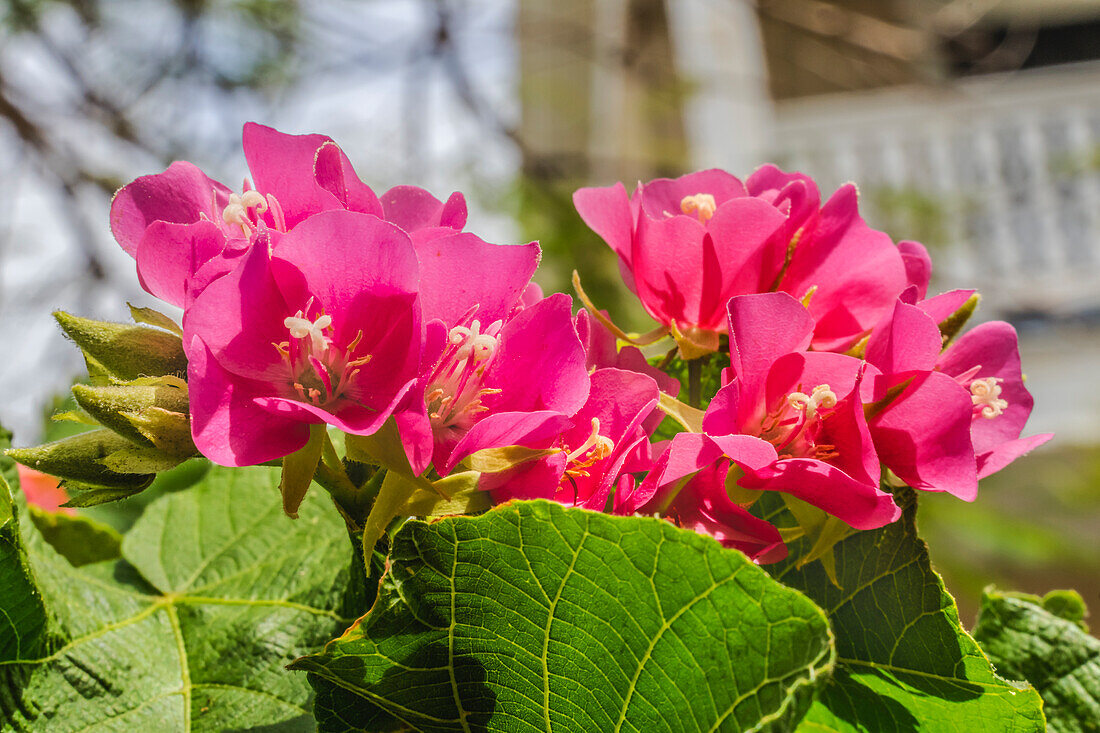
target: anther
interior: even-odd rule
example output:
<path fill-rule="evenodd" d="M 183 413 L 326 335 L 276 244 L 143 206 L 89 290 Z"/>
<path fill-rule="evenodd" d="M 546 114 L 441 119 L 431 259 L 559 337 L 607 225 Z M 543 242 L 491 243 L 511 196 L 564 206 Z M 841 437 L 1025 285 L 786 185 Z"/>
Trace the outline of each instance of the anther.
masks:
<path fill-rule="evenodd" d="M 682 213 L 690 215 L 694 213 L 700 222 L 705 224 L 715 213 L 717 206 L 713 195 L 704 193 L 699 193 L 694 195 L 686 196 L 683 198 L 680 205 Z"/>

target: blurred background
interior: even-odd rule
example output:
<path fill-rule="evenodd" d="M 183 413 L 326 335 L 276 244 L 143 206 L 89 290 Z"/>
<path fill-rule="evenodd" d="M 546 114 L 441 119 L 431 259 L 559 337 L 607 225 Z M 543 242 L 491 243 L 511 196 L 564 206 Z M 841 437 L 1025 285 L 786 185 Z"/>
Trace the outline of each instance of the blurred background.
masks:
<path fill-rule="evenodd" d="M 1036 592 L 1072 585 L 1100 609 L 1100 104 L 1100 0 L 467 0 L 173 0 L 7 0 L 0 4 L 0 321 L 9 332 L 0 369 L 0 418 L 22 446 L 44 438 L 44 417 L 84 366 L 48 316 L 56 308 L 103 319 L 126 319 L 125 301 L 156 305 L 137 285 L 132 262 L 113 242 L 107 224 L 110 197 L 123 183 L 186 158 L 235 189 L 247 172 L 240 147 L 240 125 L 251 118 L 293 133 L 322 132 L 336 138 L 376 193 L 401 182 L 422 185 L 441 197 L 462 189 L 471 205 L 470 230 L 497 243 L 539 239 L 546 253 L 539 277 L 546 290 L 567 290 L 570 270 L 580 269 L 590 294 L 622 323 L 648 331 L 650 324 L 619 281 L 613 253 L 580 222 L 569 199 L 575 187 L 676 175 L 703 167 L 721 167 L 743 177 L 766 160 L 813 175 L 825 196 L 846 180 L 860 184 L 862 212 L 875 228 L 928 245 L 936 267 L 933 288 L 978 287 L 985 295 L 978 319 L 1004 318 L 1016 325 L 1036 408 L 1027 432 L 1056 432 L 1057 440 L 984 483 L 975 505 L 932 494 L 921 505 L 921 528 L 969 623 L 983 584 Z"/>

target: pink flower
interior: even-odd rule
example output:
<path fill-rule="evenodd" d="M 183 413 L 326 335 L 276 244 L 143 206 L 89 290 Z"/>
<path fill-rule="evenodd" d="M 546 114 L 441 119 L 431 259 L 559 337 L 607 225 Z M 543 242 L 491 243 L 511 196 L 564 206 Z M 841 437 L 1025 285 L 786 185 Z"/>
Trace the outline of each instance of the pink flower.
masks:
<path fill-rule="evenodd" d="M 952 377 L 969 391 L 972 403 L 971 435 L 977 463 L 978 477 L 983 478 L 1001 469 L 1020 456 L 1045 443 L 1054 436 L 1049 433 L 1020 438 L 1033 406 L 1033 399 L 1023 383 L 1016 332 L 1010 324 L 998 320 L 976 326 L 947 348 L 938 361 L 937 369 Z"/>
<path fill-rule="evenodd" d="M 448 475 L 462 459 L 482 449 L 512 446 L 538 446 L 565 430 L 571 418 L 588 399 L 589 379 L 580 342 L 572 325 L 569 296 L 557 294 L 484 323 L 469 312 L 448 329 L 438 328 L 446 340 L 442 356 L 422 370 L 417 395 L 408 409 L 396 417 L 413 471 L 422 472 L 429 458 L 440 475 Z M 479 279 L 488 287 L 499 287 L 498 279 L 485 277 Z M 487 309 L 486 318 L 500 314 Z"/>
<path fill-rule="evenodd" d="M 49 512 L 60 513 L 76 517 L 77 511 L 70 507 L 61 506 L 69 501 L 69 496 L 57 478 L 26 467 L 20 464 L 16 464 L 19 480 L 19 484 L 29 504 Z"/>
<path fill-rule="evenodd" d="M 973 291 L 955 291 L 915 304 L 916 290 L 910 290 L 896 304 L 892 314 L 875 329 L 866 347 L 866 359 L 882 372 L 876 383 L 871 430 L 881 461 L 910 486 L 924 490 L 948 492 L 970 502 L 977 496 L 977 481 L 1051 438 L 1050 434 L 1019 438 L 1032 406 L 1032 399 L 1023 384 L 1015 332 L 1009 324 L 994 321 L 976 327 L 941 354 L 942 340 L 937 324 L 963 305 Z"/>
<path fill-rule="evenodd" d="M 414 249 L 404 231 L 374 216 L 344 211 L 330 211 L 309 217 L 284 235 L 272 229 L 258 233 L 253 245 L 229 273 L 204 288 L 184 316 L 184 339 L 188 352 L 192 431 L 197 448 L 211 460 L 224 465 L 250 465 L 281 457 L 300 449 L 309 440 L 309 424 L 328 423 L 350 434 L 373 434 L 415 383 L 423 341 L 418 296 L 418 268 Z"/>
<path fill-rule="evenodd" d="M 787 216 L 770 202 L 749 195 L 741 181 L 726 172 L 717 169 L 697 172 L 675 179 L 659 179 L 638 187 L 631 199 L 621 183 L 608 188 L 582 188 L 573 195 L 579 214 L 616 252 L 625 281 L 637 294 L 646 310 L 660 323 L 712 344 L 711 350 L 717 349 L 717 334 L 725 331 L 725 303 L 732 295 L 768 289 L 779 272 L 786 243 L 772 236 L 787 222 Z"/>
<path fill-rule="evenodd" d="M 660 391 L 672 397 L 678 396 L 681 386 L 679 380 L 649 364 L 640 350 L 632 346 L 618 348 L 615 336 L 585 309 L 581 308 L 577 313 L 574 322 L 585 351 L 587 368 L 591 374 L 602 368 L 612 368 L 630 371 L 648 376 L 656 382 Z M 645 419 L 646 433 L 651 434 L 663 419 L 664 413 L 655 412 Z"/>
<path fill-rule="evenodd" d="M 655 411 L 658 399 L 658 388 L 653 379 L 643 374 L 612 368 L 597 369 L 591 376 L 591 388 L 587 402 L 573 417 L 565 431 L 534 447 L 558 449 L 554 454 L 521 465 L 502 474 L 482 476 L 481 488 L 492 490 L 495 503 L 515 499 L 545 498 L 602 512 L 613 494 L 612 512 L 617 514 L 622 496 L 633 491 L 635 474 L 650 469 L 647 420 Z"/>
<path fill-rule="evenodd" d="M 756 445 L 740 436 L 731 441 L 723 441 L 727 446 L 738 443 L 747 451 L 723 449 L 704 435 L 685 433 L 676 436 L 671 447 L 660 458 L 638 491 L 627 496 L 621 512 L 661 513 L 679 526 L 713 537 L 723 545 L 743 552 L 752 559 L 761 564 L 780 561 L 787 556 L 787 548 L 779 532 L 772 524 L 753 515 L 744 507 L 730 500 L 726 487 L 727 479 L 732 466 L 742 468 L 750 464 L 752 454 L 758 450 L 762 453 L 757 462 L 761 464 L 772 459 L 764 446 Z"/>
<path fill-rule="evenodd" d="M 783 556 L 774 527 L 770 531 L 727 496 L 727 483 L 750 493 L 762 490 L 781 491 L 809 503 L 859 529 L 875 528 L 896 520 L 901 513 L 890 495 L 878 489 L 879 465 L 863 413 L 863 364 L 857 359 L 839 354 L 805 351 L 811 341 L 814 321 L 805 308 L 785 292 L 734 297 L 729 301 L 730 380 L 710 402 L 702 422 L 703 433 L 676 434 L 661 464 L 626 503 L 641 511 L 664 511 L 671 506 L 680 518 L 689 517 L 717 537 L 767 562 Z M 736 466 L 738 473 L 729 478 L 730 466 Z"/>
<path fill-rule="evenodd" d="M 345 153 L 329 138 L 322 135 L 289 135 L 255 123 L 245 123 L 242 136 L 245 156 L 252 176 L 239 193 L 210 178 L 189 162 L 174 162 L 164 173 L 140 177 L 117 192 L 111 207 L 111 228 L 120 246 L 136 260 L 139 279 L 148 293 L 183 308 L 207 285 L 230 270 L 262 230 L 285 233 L 315 214 L 336 209 L 369 214 L 391 221 L 408 232 L 436 226 L 461 231 L 467 212 L 462 194 L 455 193 L 443 204 L 421 188 L 399 185 L 379 197 L 359 179 Z"/>
<path fill-rule="evenodd" d="M 726 303 L 731 296 L 780 290 L 806 301 L 815 322 L 813 347 L 820 350 L 844 350 L 857 341 L 887 312 L 908 283 L 926 281 L 920 245 L 908 244 L 900 252 L 887 235 L 869 228 L 858 213 L 855 186 L 843 186 L 818 210 L 818 189 L 808 177 L 764 165 L 744 183 L 720 170 L 701 171 L 674 180 L 660 179 L 639 186 L 631 198 L 623 186 L 579 189 L 573 197 L 583 220 L 615 250 L 625 282 L 636 292 L 648 313 L 668 328 L 682 345 L 686 341 L 702 352 L 718 349 L 718 335 L 726 332 Z"/>
<path fill-rule="evenodd" d="M 541 257 L 538 245 L 507 246 L 488 243 L 473 235 L 444 227 L 428 227 L 411 232 L 420 268 L 420 290 L 423 316 L 428 325 L 429 357 L 420 366 L 418 383 L 394 415 L 412 471 L 422 473 L 430 463 L 445 476 L 466 456 L 485 448 L 536 444 L 560 433 L 588 396 L 588 380 L 582 348 L 571 322 L 569 297 L 560 294 L 543 300 L 529 282 Z"/>

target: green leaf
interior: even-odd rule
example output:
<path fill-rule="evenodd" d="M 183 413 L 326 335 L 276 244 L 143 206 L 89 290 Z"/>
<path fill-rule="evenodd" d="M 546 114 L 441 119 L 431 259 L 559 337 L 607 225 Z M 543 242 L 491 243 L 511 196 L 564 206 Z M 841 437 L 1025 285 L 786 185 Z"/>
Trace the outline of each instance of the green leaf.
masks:
<path fill-rule="evenodd" d="M 1043 598 L 1021 594 L 1001 593 L 989 589 L 984 593 L 974 635 L 1003 675 L 1029 681 L 1042 696 L 1049 729 L 1055 733 L 1075 733 L 1100 730 L 1100 641 L 1089 635 L 1080 627 L 1085 605 L 1077 594 L 1056 591 Z"/>
<path fill-rule="evenodd" d="M 664 731 L 790 729 L 832 664 L 830 633 L 821 611 L 799 594 L 776 583 L 740 553 L 724 549 L 713 540 L 653 518 L 614 517 L 543 502 L 512 502 L 478 517 L 450 517 L 432 523 L 410 520 L 395 534 L 387 573 L 372 611 L 320 653 L 296 661 L 292 666 L 320 677 L 318 717 L 324 731 L 381 730 L 376 704 L 394 716 L 397 724 L 423 731 L 490 730 Z"/>
<path fill-rule="evenodd" d="M 807 550 L 807 538 L 792 542 L 790 559 L 767 567 L 776 579 L 805 593 L 826 611 L 836 636 L 837 664 L 835 672 L 798 729 L 808 731 L 1041 731 L 1045 728 L 1037 692 L 997 677 L 987 657 L 960 624 L 955 603 L 930 564 L 926 545 L 916 536 L 916 496 L 907 488 L 896 495 L 904 511 L 901 520 L 877 530 L 860 532 L 834 545 L 836 585 L 819 562 L 798 567 L 797 559 Z M 779 496 L 763 496 L 764 516 L 781 527 L 792 524 Z"/>
<path fill-rule="evenodd" d="M 35 658 L 43 655 L 47 644 L 47 616 L 44 605 L 31 573 L 20 537 L 20 530 L 13 497 L 6 480 L 0 475 L 0 664 L 24 658 Z M 4 705 L 5 693 L 2 687 L 4 676 L 0 666 L 0 710 Z"/>
<path fill-rule="evenodd" d="M 50 512 L 29 504 L 28 508 L 30 518 L 47 543 L 76 567 L 96 562 L 121 558 L 122 536 L 113 528 L 94 519 L 82 515 L 74 516 L 60 512 Z"/>
<path fill-rule="evenodd" d="M 343 523 L 321 495 L 306 497 L 296 522 L 282 516 L 277 469 L 214 469 L 189 490 L 165 494 L 149 504 L 122 541 L 122 559 L 74 568 L 30 528 L 24 526 L 22 547 L 26 546 L 43 603 L 30 616 L 11 613 L 34 605 L 34 591 L 9 556 L 2 557 L 0 609 L 21 623 L 18 636 L 0 627 L 0 649 L 16 651 L 0 667 L 0 731 L 216 731 L 270 727 L 281 731 L 314 730 L 310 687 L 303 677 L 285 672 L 286 662 L 321 645 L 363 609 L 345 607 L 351 557 Z M 26 625 L 49 612 L 58 641 L 47 648 L 22 641 L 42 638 L 42 631 Z"/>

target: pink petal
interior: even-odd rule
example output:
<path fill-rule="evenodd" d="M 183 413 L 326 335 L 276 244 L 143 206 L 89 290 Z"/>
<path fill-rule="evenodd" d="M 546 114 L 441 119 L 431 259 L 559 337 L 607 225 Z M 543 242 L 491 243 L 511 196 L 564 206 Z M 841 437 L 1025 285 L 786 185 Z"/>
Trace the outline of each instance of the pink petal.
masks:
<path fill-rule="evenodd" d="M 454 233 L 448 229 L 442 229 L 452 234 L 425 241 L 415 241 L 415 248 L 420 267 L 421 303 L 425 320 L 437 318 L 449 325 L 454 326 L 475 306 L 479 306 L 475 314 L 483 327 L 508 316 L 526 288 L 541 258 L 541 251 L 537 243 L 522 245 L 500 245 L 487 243 L 471 233 Z"/>
<path fill-rule="evenodd" d="M 317 184 L 334 196 L 347 210 L 374 215 L 381 218 L 383 214 L 382 206 L 372 189 L 358 178 L 350 161 L 341 149 L 333 142 L 329 141 L 322 144 L 317 151 L 314 163 L 314 173 Z"/>
<path fill-rule="evenodd" d="M 975 417 L 971 429 L 975 452 L 981 454 L 993 450 L 1001 444 L 1019 437 L 1031 412 L 1034 401 L 1024 384 L 1015 329 L 1009 323 L 994 321 L 979 325 L 962 336 L 943 353 L 939 363 L 940 370 L 946 375 L 956 376 L 980 366 L 972 379 L 1000 378 L 1001 398 L 1009 402 L 1003 413 L 993 418 Z"/>
<path fill-rule="evenodd" d="M 189 282 L 202 265 L 220 254 L 226 244 L 226 237 L 219 227 L 209 221 L 201 221 L 190 224 L 170 223 L 160 221 L 149 224 L 140 242 L 136 254 L 138 275 L 143 287 L 151 294 L 167 302 L 182 308 L 190 305 L 190 293 Z"/>
<path fill-rule="evenodd" d="M 746 188 L 749 195 L 768 202 L 787 215 L 786 242 L 817 211 L 820 203 L 820 196 L 816 185 L 810 177 L 797 172 L 787 173 L 769 163 L 758 168 L 746 181 Z"/>
<path fill-rule="evenodd" d="M 466 210 L 464 198 L 459 194 L 453 194 L 445 205 L 426 190 L 415 186 L 404 185 L 393 187 L 382 195 L 381 201 L 384 212 L 384 218 L 407 232 L 413 232 L 426 228 L 444 226 L 459 229 L 465 224 Z"/>
<path fill-rule="evenodd" d="M 734 378 L 731 382 L 720 388 L 707 407 L 702 424 L 703 432 L 708 435 L 727 435 L 740 433 L 744 418 L 748 418 L 747 414 L 742 417 L 740 410 L 742 405 L 741 394 L 743 383 L 739 378 Z M 758 406 L 751 404 L 744 404 L 752 412 Z M 752 400 L 744 400 L 748 403 Z"/>
<path fill-rule="evenodd" d="M 917 370 L 925 371 L 933 368 L 938 360 L 943 341 L 937 324 L 919 307 L 905 304 L 899 300 L 895 305 L 892 315 L 875 327 L 866 346 L 865 357 L 868 362 L 876 366 L 885 374 L 893 374 Z"/>
<path fill-rule="evenodd" d="M 464 195 L 460 192 L 453 192 L 444 204 L 440 213 L 439 226 L 451 228 L 457 231 L 462 229 L 465 225 L 467 221 L 467 207 Z"/>
<path fill-rule="evenodd" d="M 239 376 L 267 383 L 284 382 L 290 373 L 283 358 L 272 344 L 287 340 L 288 332 L 282 320 L 295 312 L 296 308 L 287 304 L 272 274 L 266 231 L 258 235 L 255 243 L 233 271 L 209 284 L 185 314 L 184 327 L 187 333 L 201 338 L 222 367 Z"/>
<path fill-rule="evenodd" d="M 479 489 L 491 491 L 494 504 L 512 500 L 548 499 L 557 501 L 565 467 L 565 454 L 561 452 L 520 465 L 511 471 L 499 474 L 482 474 L 479 480 Z M 573 504 L 570 486 L 570 501 L 561 503 Z"/>
<path fill-rule="evenodd" d="M 709 169 L 688 174 L 675 179 L 656 179 L 644 185 L 640 202 L 642 213 L 655 220 L 662 220 L 670 216 L 684 215 L 681 208 L 683 198 L 700 194 L 708 194 L 713 196 L 716 204 L 720 206 L 729 199 L 748 196 L 745 188 L 739 179 L 721 169 Z"/>
<path fill-rule="evenodd" d="M 571 298 L 563 294 L 554 294 L 537 304 L 523 310 L 504 325 L 499 337 L 499 350 L 486 371 L 483 385 L 501 389 L 502 393 L 487 396 L 481 404 L 495 412 L 530 412 L 548 409 L 571 416 L 585 404 L 589 393 L 589 379 L 583 349 L 571 321 Z"/>
<path fill-rule="evenodd" d="M 304 135 L 290 135 L 253 122 L 247 122 L 243 129 L 243 146 L 255 189 L 262 194 L 271 194 L 277 199 L 284 212 L 287 227 L 292 228 L 311 215 L 330 209 L 344 209 L 344 204 L 318 184 L 314 169 L 317 153 L 322 146 L 333 141 L 326 136 L 314 134 Z"/>
<path fill-rule="evenodd" d="M 875 529 L 896 520 L 901 514 L 900 508 L 895 505 L 891 495 L 879 490 L 876 483 L 870 484 L 855 480 L 840 469 L 818 460 L 806 458 L 790 458 L 777 461 L 769 467 L 747 474 L 738 483 L 745 488 L 783 491 L 814 505 L 857 529 Z"/>
<path fill-rule="evenodd" d="M 1000 444 L 988 451 L 978 456 L 978 479 L 984 478 L 1000 470 L 1019 457 L 1044 444 L 1054 437 L 1050 432 L 1013 440 Z"/>
<path fill-rule="evenodd" d="M 567 445 L 574 447 L 584 442 L 591 432 L 591 419 L 599 419 L 600 435 L 608 438 L 617 445 L 636 432 L 642 421 L 656 406 L 659 395 L 657 384 L 653 379 L 645 375 L 613 368 L 602 368 L 592 373 L 590 393 L 585 405 L 574 415 L 573 422 L 576 428 L 565 435 Z"/>
<path fill-rule="evenodd" d="M 672 396 L 677 396 L 681 386 L 679 380 L 649 364 L 640 350 L 634 347 L 626 346 L 618 350 L 615 336 L 586 310 L 582 308 L 576 313 L 575 326 L 579 337 L 584 347 L 586 358 L 586 368 L 591 372 L 596 369 L 611 367 L 647 375 L 656 381 L 660 390 Z"/>
<path fill-rule="evenodd" d="M 732 296 L 756 292 L 769 287 L 783 264 L 787 244 L 772 236 L 786 224 L 786 218 L 773 206 L 759 199 L 745 197 L 730 200 L 720 205 L 714 215 L 706 224 L 706 230 L 714 247 L 711 269 L 715 274 L 721 273 L 717 290 L 701 296 L 699 325 L 718 330 L 725 329 L 726 303 Z"/>
<path fill-rule="evenodd" d="M 911 285 L 916 286 L 918 299 L 925 299 L 932 272 L 932 262 L 927 250 L 920 242 L 906 240 L 898 242 L 897 246 L 905 268 L 907 281 Z"/>
<path fill-rule="evenodd" d="M 684 215 L 656 220 L 644 216 L 639 219 L 634 239 L 631 257 L 634 286 L 644 308 L 656 320 L 666 325 L 676 322 L 687 325 L 699 325 L 701 299 L 705 279 L 709 278 L 716 282 L 719 275 L 715 268 L 713 247 L 710 252 L 710 268 L 703 243 L 706 229 L 695 219 Z"/>
<path fill-rule="evenodd" d="M 230 374 L 220 367 L 208 348 L 198 339 L 191 339 L 188 351 L 188 378 L 192 436 L 196 446 L 203 455 L 218 464 L 228 466 L 254 465 L 282 457 L 302 448 L 309 439 L 309 424 L 269 413 L 257 404 L 257 400 L 270 394 L 271 386 L 266 383 L 246 379 Z"/>
<path fill-rule="evenodd" d="M 814 337 L 814 348 L 821 350 L 841 350 L 851 344 L 889 312 L 907 282 L 905 267 L 899 252 L 887 235 L 868 227 L 858 213 L 856 189 L 850 184 L 840 188 L 823 207 L 814 221 L 809 223 L 794 252 L 790 266 L 780 287 L 800 299 L 816 286 L 808 307 L 817 324 Z"/>
<path fill-rule="evenodd" d="M 966 301 L 977 291 L 971 290 L 953 290 L 922 301 L 917 305 L 930 316 L 937 325 L 941 323 L 963 306 Z"/>
<path fill-rule="evenodd" d="M 374 291 L 415 294 L 419 286 L 419 269 L 415 252 L 407 235 L 395 226 L 369 215 L 340 210 L 326 212 L 313 216 L 281 238 L 274 250 L 274 257 L 291 264 L 304 278 L 308 294 L 317 297 L 336 321 L 336 313 L 345 310 L 363 293 Z M 347 323 L 349 341 L 365 323 Z M 287 285 L 287 300 L 307 294 L 292 293 L 291 283 L 280 280 L 280 285 Z M 289 303 L 295 309 L 306 306 L 304 301 Z M 281 268 L 276 272 L 283 273 L 287 268 Z"/>
<path fill-rule="evenodd" d="M 527 412 L 501 412 L 488 415 L 474 425 L 459 441 L 449 456 L 436 467 L 441 475 L 448 475 L 462 459 L 480 450 L 518 445 L 535 448 L 545 448 L 570 425 L 568 416 L 549 410 Z"/>
<path fill-rule="evenodd" d="M 611 247 L 625 264 L 630 267 L 632 255 L 632 238 L 634 226 L 634 217 L 625 188 L 622 183 L 617 183 L 613 186 L 600 188 L 580 188 L 572 195 L 574 205 L 584 222 Z"/>
<path fill-rule="evenodd" d="M 375 409 L 346 400 L 338 401 L 335 413 L 315 405 L 280 397 L 260 397 L 255 399 L 255 403 L 270 414 L 306 423 L 314 423 L 325 422 L 346 433 L 361 435 L 370 435 L 376 432 L 390 416 L 414 383 L 410 381 L 394 395 L 390 403 Z"/>
<path fill-rule="evenodd" d="M 779 292 L 733 297 L 728 305 L 731 363 L 733 374 L 744 383 L 745 394 L 756 395 L 763 387 L 768 370 L 778 357 L 789 352 L 804 351 L 809 345 L 815 322 L 805 308 L 788 294 Z"/>
<path fill-rule="evenodd" d="M 972 501 L 977 495 L 977 466 L 970 431 L 972 419 L 972 404 L 969 392 L 947 375 L 936 372 L 915 375 L 911 385 L 886 409 L 869 422 L 880 461 L 912 487 L 924 490 L 948 492 L 966 501 Z"/>
<path fill-rule="evenodd" d="M 155 221 L 182 224 L 190 224 L 200 220 L 200 214 L 204 214 L 213 221 L 219 221 L 230 191 L 225 186 L 207 177 L 200 169 L 188 162 L 173 162 L 164 173 L 141 177 L 119 190 L 115 195 L 111 205 L 110 224 L 113 235 L 125 251 L 135 257 L 140 241 L 147 227 Z"/>

